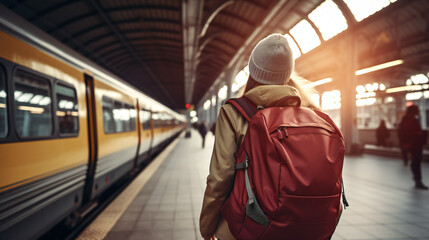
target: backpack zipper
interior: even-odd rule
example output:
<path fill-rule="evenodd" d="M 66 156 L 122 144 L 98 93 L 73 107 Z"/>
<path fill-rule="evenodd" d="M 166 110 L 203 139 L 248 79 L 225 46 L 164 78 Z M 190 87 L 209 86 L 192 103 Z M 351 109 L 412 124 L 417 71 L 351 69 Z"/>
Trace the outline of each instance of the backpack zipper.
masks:
<path fill-rule="evenodd" d="M 326 128 L 318 126 L 291 126 L 287 127 L 285 126 L 281 126 L 271 133 L 271 134 L 275 132 L 276 132 L 278 139 L 286 139 L 289 137 L 290 133 L 289 134 L 290 129 L 295 130 L 296 128 L 297 132 L 294 131 L 291 133 L 292 135 L 299 134 L 299 129 L 304 128 L 315 128 L 319 129 L 324 130 L 329 133 L 336 133 Z M 288 127 L 289 129 L 289 130 L 287 129 Z"/>
<path fill-rule="evenodd" d="M 277 131 L 277 135 L 278 139 L 287 139 L 288 137 L 288 132 L 286 128 L 287 127 L 280 127 L 282 128 L 278 128 Z"/>

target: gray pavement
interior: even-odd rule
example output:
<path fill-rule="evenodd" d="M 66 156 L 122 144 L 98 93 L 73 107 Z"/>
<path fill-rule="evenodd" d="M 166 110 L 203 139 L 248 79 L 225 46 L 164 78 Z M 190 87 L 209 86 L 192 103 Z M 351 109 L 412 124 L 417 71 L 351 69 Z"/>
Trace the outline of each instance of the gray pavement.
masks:
<path fill-rule="evenodd" d="M 346 157 L 344 168 L 344 176 L 345 188 L 350 207 L 345 210 L 339 225 L 332 239 L 338 240 L 349 239 L 387 239 L 391 240 L 402 239 L 429 239 L 429 191 L 414 190 L 409 167 L 403 166 L 401 160 L 369 155 L 365 155 L 357 157 Z M 111 240 L 160 239 L 182 239 L 187 240 L 200 239 L 198 224 L 205 185 L 214 138 L 210 133 L 206 136 L 206 149 L 201 149 L 201 138 L 197 132 L 193 130 L 191 139 L 182 138 L 175 148 L 165 160 L 161 166 L 139 193 L 130 206 L 105 238 Z M 429 184 L 429 163 L 423 163 L 423 179 Z"/>

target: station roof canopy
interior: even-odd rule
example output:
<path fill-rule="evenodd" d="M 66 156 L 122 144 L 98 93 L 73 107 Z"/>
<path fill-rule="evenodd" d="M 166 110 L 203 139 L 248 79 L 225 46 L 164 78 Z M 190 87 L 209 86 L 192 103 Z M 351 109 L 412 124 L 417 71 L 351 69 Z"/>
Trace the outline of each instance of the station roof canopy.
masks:
<path fill-rule="evenodd" d="M 351 35 L 355 36 L 358 42 L 356 47 L 358 62 L 357 69 L 400 58 L 409 59 L 412 64 L 402 64 L 400 72 L 407 74 L 427 70 L 429 50 L 428 31 L 428 18 L 429 4 L 423 0 L 254 0 L 114 0 L 44 0 L 40 1 L 20 0 L 3 0 L 2 4 L 68 46 L 122 78 L 130 84 L 173 109 L 184 108 L 186 102 L 198 104 L 213 84 L 217 84 L 227 69 L 234 65 L 241 69 L 245 66 L 252 49 L 257 42 L 268 34 L 275 32 L 286 34 L 294 48 L 297 59 L 297 70 L 312 80 L 334 73 L 340 65 L 336 56 L 344 38 Z"/>

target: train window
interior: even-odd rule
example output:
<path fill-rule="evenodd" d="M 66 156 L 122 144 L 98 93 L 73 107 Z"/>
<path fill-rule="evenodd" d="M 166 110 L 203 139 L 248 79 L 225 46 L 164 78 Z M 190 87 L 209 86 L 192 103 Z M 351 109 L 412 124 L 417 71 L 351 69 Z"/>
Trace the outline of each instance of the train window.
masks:
<path fill-rule="evenodd" d="M 140 117 L 142 126 L 144 130 L 150 129 L 150 112 L 144 109 L 141 109 L 140 113 Z"/>
<path fill-rule="evenodd" d="M 136 129 L 136 111 L 134 105 L 124 104 L 124 108 L 128 110 L 129 112 L 129 131 L 135 131 Z"/>
<path fill-rule="evenodd" d="M 164 125 L 164 115 L 163 113 L 159 113 L 158 115 L 157 124 L 158 127 L 163 127 Z"/>
<path fill-rule="evenodd" d="M 160 127 L 160 114 L 158 113 L 152 113 L 152 116 L 154 128 L 156 128 Z"/>
<path fill-rule="evenodd" d="M 2 138 L 6 137 L 8 129 L 6 128 L 8 127 L 7 122 L 7 111 L 6 96 L 7 98 L 6 82 L 3 70 L 0 66 L 0 138 Z"/>
<path fill-rule="evenodd" d="M 76 92 L 74 88 L 66 86 L 61 84 L 56 84 L 57 106 L 57 110 L 56 114 L 58 119 L 59 125 L 59 129 L 61 134 L 73 134 L 79 132 L 78 104 Z"/>
<path fill-rule="evenodd" d="M 105 133 L 114 133 L 130 131 L 135 131 L 136 127 L 135 123 L 136 119 L 136 114 L 134 106 L 129 104 L 123 103 L 119 101 L 114 100 L 104 96 L 102 97 L 103 115 L 103 119 L 104 129 Z"/>
<path fill-rule="evenodd" d="M 113 106 L 114 101 L 111 99 L 103 96 L 102 99 L 103 117 L 103 121 L 104 129 L 105 133 L 112 133 L 116 132 L 115 121 L 114 123 L 113 114 L 114 104 Z"/>
<path fill-rule="evenodd" d="M 40 76 L 21 70 L 17 70 L 14 75 L 14 84 L 15 88 L 14 95 L 15 100 L 16 122 L 17 131 L 20 137 L 43 137 L 52 135 L 53 131 L 51 98 L 51 88 L 48 80 Z"/>

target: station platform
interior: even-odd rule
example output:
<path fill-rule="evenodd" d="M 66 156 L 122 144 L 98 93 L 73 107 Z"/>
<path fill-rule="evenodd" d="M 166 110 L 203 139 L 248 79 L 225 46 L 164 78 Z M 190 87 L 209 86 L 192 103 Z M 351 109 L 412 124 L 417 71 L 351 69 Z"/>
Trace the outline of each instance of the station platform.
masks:
<path fill-rule="evenodd" d="M 197 132 L 193 131 L 190 138 L 184 138 L 183 134 L 171 144 L 145 169 L 122 194 L 109 205 L 77 239 L 131 240 L 142 239 L 181 239 L 185 240 L 202 239 L 199 233 L 199 218 L 214 139 L 210 132 L 206 138 L 206 148 L 201 148 L 201 138 Z M 404 166 L 401 159 L 364 154 L 360 156 L 347 156 L 344 165 L 344 177 L 345 189 L 350 206 L 343 213 L 342 218 L 332 239 L 336 240 L 351 239 L 387 239 L 392 240 L 407 239 L 429 240 L 429 191 L 414 190 L 409 166 Z M 422 166 L 423 181 L 429 185 L 429 164 L 425 162 Z"/>

